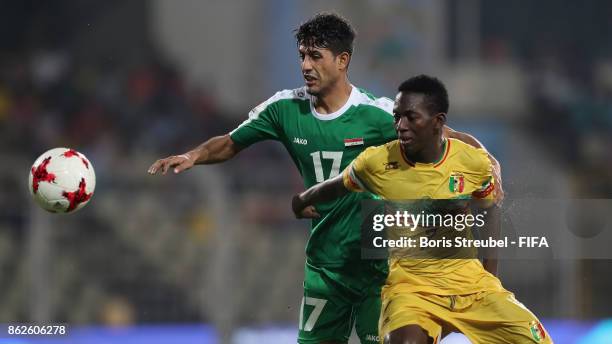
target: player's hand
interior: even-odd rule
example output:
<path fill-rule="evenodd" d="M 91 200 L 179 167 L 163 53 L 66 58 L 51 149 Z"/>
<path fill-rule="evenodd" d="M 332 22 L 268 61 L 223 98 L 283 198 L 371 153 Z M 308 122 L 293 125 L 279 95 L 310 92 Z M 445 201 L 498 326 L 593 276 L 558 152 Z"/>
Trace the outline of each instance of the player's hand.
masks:
<path fill-rule="evenodd" d="M 316 211 L 315 207 L 311 205 L 305 206 L 299 194 L 293 197 L 292 202 L 292 209 L 296 218 L 300 219 L 303 218 L 309 218 L 311 219 L 320 218 L 320 214 Z"/>
<path fill-rule="evenodd" d="M 152 175 L 156 174 L 160 169 L 164 176 L 170 168 L 174 168 L 174 173 L 177 174 L 189 169 L 194 166 L 196 159 L 193 154 L 187 153 L 186 154 L 178 155 L 171 156 L 166 158 L 157 160 L 156 162 L 152 164 L 148 170 L 148 173 Z"/>

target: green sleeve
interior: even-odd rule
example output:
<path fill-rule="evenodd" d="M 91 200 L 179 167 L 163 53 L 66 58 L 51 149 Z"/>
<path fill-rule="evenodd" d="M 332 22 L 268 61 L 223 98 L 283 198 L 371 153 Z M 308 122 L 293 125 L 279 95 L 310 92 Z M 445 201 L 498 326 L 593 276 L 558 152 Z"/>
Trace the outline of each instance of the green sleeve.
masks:
<path fill-rule="evenodd" d="M 384 120 L 381 123 L 381 124 L 380 128 L 382 132 L 382 136 L 384 139 L 384 143 L 386 143 L 394 140 L 397 139 L 397 133 L 395 129 L 394 118 L 393 116 L 383 116 Z"/>
<path fill-rule="evenodd" d="M 242 123 L 237 128 L 230 132 L 230 136 L 233 141 L 242 146 L 246 147 L 257 142 L 270 139 L 273 140 L 279 140 L 280 134 L 280 127 L 278 121 L 278 113 L 276 103 L 271 101 L 274 97 L 269 100 L 259 105 L 249 112 L 249 118 Z"/>
<path fill-rule="evenodd" d="M 375 115 L 371 117 L 375 126 L 378 128 L 378 133 L 379 135 L 376 140 L 375 145 L 381 145 L 397 139 L 397 134 L 395 130 L 395 126 L 393 112 L 393 102 L 391 99 L 384 97 L 375 99 L 372 105 L 377 109 L 371 112 Z"/>

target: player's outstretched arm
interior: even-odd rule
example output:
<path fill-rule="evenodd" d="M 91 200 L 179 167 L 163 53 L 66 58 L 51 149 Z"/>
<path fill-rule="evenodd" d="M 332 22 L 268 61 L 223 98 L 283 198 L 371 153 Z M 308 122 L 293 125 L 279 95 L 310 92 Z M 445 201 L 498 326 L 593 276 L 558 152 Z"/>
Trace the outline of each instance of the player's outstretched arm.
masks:
<path fill-rule="evenodd" d="M 479 141 L 473 136 L 464 132 L 456 131 L 446 125 L 444 128 L 444 136 L 447 137 L 457 139 L 470 145 L 474 147 L 483 149 L 487 151 L 483 144 Z M 504 197 L 504 193 L 502 185 L 501 167 L 499 163 L 495 157 L 489 153 L 488 156 L 492 164 L 493 176 L 495 180 L 496 184 L 495 196 L 496 203 L 501 204 Z"/>
<path fill-rule="evenodd" d="M 162 174 L 166 174 L 169 168 L 174 168 L 174 173 L 179 173 L 189 169 L 197 164 L 211 164 L 223 162 L 234 157 L 242 148 L 233 141 L 228 133 L 227 135 L 217 136 L 210 139 L 192 150 L 180 155 L 174 155 L 158 160 L 152 164 L 148 170 L 148 174 L 155 174 L 161 170 Z"/>
<path fill-rule="evenodd" d="M 321 216 L 316 211 L 314 204 L 331 201 L 340 197 L 350 192 L 344 186 L 342 173 L 337 176 L 315 185 L 303 192 L 294 196 L 292 200 L 292 208 L 296 218 L 317 218 Z"/>

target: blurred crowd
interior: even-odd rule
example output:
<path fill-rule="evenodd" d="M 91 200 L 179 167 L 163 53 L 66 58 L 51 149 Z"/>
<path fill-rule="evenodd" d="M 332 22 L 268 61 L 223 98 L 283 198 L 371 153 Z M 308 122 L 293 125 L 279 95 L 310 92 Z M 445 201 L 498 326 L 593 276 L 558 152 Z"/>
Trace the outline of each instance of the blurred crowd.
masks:
<path fill-rule="evenodd" d="M 598 61 L 582 71 L 578 66 L 563 58 L 569 54 L 547 54 L 533 61 L 530 67 L 532 78 L 529 86 L 533 108 L 529 121 L 533 134 L 542 140 L 572 178 L 574 196 L 580 198 L 610 198 L 612 194 L 612 57 Z"/>
<path fill-rule="evenodd" d="M 213 98 L 203 89 L 186 87 L 183 76 L 170 64 L 154 59 L 135 66 L 123 65 L 109 61 L 82 63 L 73 60 L 69 51 L 56 50 L 17 54 L 3 54 L 0 61 L 0 122 L 4 144 L 0 149 L 12 153 L 16 147 L 29 156 L 39 154 L 41 147 L 51 147 L 62 145 L 79 148 L 105 161 L 130 156 L 137 152 L 159 153 L 163 151 L 174 152 L 185 148 L 204 137 L 226 132 L 230 125 Z"/>
<path fill-rule="evenodd" d="M 32 278 L 31 246 L 35 229 L 25 183 L 28 166 L 42 152 L 53 147 L 73 147 L 86 154 L 95 165 L 97 177 L 97 191 L 94 204 L 81 214 L 66 221 L 52 217 L 50 244 L 53 252 L 53 264 L 38 269 L 50 269 L 53 277 L 48 286 L 52 305 L 51 316 L 55 319 L 77 323 L 103 323 L 118 325 L 140 322 L 178 322 L 211 321 L 206 310 L 206 291 L 212 282 L 207 280 L 210 260 L 219 241 L 210 233 L 222 220 L 212 210 L 207 188 L 211 183 L 206 174 L 192 173 L 189 179 L 154 179 L 146 175 L 146 165 L 163 156 L 181 153 L 210 137 L 226 133 L 238 124 L 221 109 L 206 89 L 188 85 L 180 71 L 151 51 L 151 60 L 134 66 L 106 61 L 84 63 L 75 61 L 70 51 L 54 50 L 7 54 L 0 57 L 0 147 L 3 165 L 20 166 L 0 172 L 0 248 L 0 274 L 14 278 L 0 280 L 0 292 L 9 295 L 1 304 L 0 318 L 3 322 L 32 319 L 34 311 L 28 300 L 35 288 Z M 256 269 L 271 270 L 275 259 L 288 255 L 287 250 L 295 251 L 285 268 L 273 270 L 289 281 L 300 280 L 305 231 L 296 231 L 282 239 L 285 246 L 261 247 L 273 242 L 276 235 L 264 228 L 281 228 L 288 220 L 288 207 L 285 203 L 300 177 L 277 180 L 278 169 L 293 171 L 289 160 L 277 145 L 263 144 L 223 171 L 228 193 L 248 191 L 227 204 L 249 226 L 246 239 L 237 244 L 241 254 Z M 271 289 L 254 274 L 236 269 L 243 286 L 252 286 L 233 296 L 237 299 L 250 299 L 252 291 Z M 284 321 L 286 304 L 268 308 L 262 305 L 263 319 Z M 256 321 L 261 314 L 250 311 L 235 316 Z M 255 175 L 249 168 L 254 164 L 262 164 Z M 261 297 L 259 302 L 271 302 Z"/>

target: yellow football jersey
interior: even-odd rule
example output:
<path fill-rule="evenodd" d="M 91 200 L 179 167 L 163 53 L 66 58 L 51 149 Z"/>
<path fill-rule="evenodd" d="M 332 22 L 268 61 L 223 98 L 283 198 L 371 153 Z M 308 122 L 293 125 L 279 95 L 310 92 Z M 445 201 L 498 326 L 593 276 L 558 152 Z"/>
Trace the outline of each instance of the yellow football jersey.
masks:
<path fill-rule="evenodd" d="M 449 199 L 458 199 L 475 198 L 492 200 L 494 196 L 494 184 L 492 176 L 492 167 L 486 151 L 471 146 L 455 139 L 445 139 L 443 155 L 438 162 L 428 164 L 408 162 L 397 139 L 382 146 L 371 147 L 362 152 L 343 173 L 344 186 L 353 191 L 368 191 L 386 200 Z M 423 292 L 441 295 L 461 295 L 490 290 L 503 290 L 500 281 L 494 276 L 485 270 L 478 259 L 418 259 L 391 257 L 389 261 L 389 275 L 383 292 Z"/>

